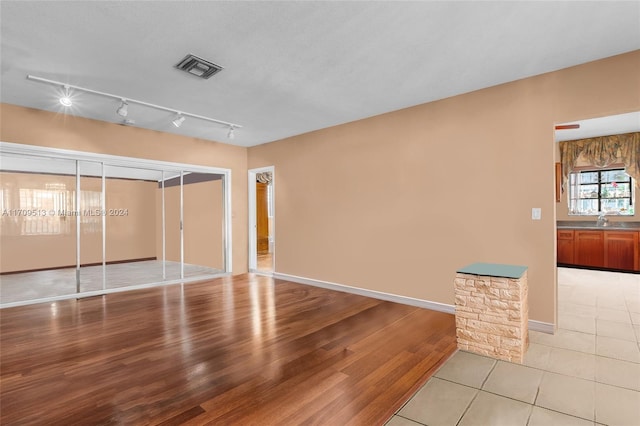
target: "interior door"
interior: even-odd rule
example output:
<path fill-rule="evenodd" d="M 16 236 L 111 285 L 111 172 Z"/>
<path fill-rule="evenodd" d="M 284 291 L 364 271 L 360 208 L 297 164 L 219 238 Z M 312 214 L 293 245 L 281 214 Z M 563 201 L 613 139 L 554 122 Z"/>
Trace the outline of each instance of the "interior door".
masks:
<path fill-rule="evenodd" d="M 257 254 L 265 254 L 269 252 L 269 229 L 268 206 L 268 184 L 264 183 L 256 182 L 256 214 L 257 236 Z"/>

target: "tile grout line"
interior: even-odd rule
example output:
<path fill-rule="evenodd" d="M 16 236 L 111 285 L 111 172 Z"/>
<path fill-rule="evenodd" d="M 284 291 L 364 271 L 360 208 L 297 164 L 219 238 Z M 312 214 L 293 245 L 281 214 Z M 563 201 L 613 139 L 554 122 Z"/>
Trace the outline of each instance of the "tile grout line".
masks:
<path fill-rule="evenodd" d="M 532 407 L 537 407 L 546 410 L 554 412 L 572 417 L 589 421 L 593 421 L 592 420 L 546 407 L 536 405 L 537 399 L 539 394 L 540 386 L 538 384 L 538 389 L 536 394 L 536 398 L 534 399 L 534 403 L 530 403 L 507 396 L 503 395 L 487 390 L 478 388 L 460 383 L 450 380 L 442 378 L 438 378 L 438 379 L 454 384 L 472 389 L 477 391 L 477 393 L 474 397 L 469 405 L 470 406 L 480 392 L 484 392 L 490 394 L 513 401 L 528 405 Z M 540 371 L 566 376 L 564 377 L 573 377 L 561 374 L 543 370 Z M 468 410 L 469 407 L 467 407 L 464 412 L 461 418 L 462 419 Z M 408 418 L 410 420 L 415 422 L 416 420 Z M 609 385 L 609 386 L 617 387 L 613 385 Z M 587 380 L 586 378 L 581 380 Z M 595 387 L 595 381 L 594 384 Z"/>
<path fill-rule="evenodd" d="M 481 384 L 479 389 L 482 390 L 486 382 L 493 372 L 498 364 L 499 361 L 497 360 L 493 360 L 495 361 L 491 369 Z"/>
<path fill-rule="evenodd" d="M 416 420 L 410 418 L 402 415 L 396 414 L 395 415 L 391 417 L 393 418 L 395 416 L 403 418 L 412 422 L 420 425 L 427 426 L 426 424 Z M 388 422 L 384 424 L 386 425 Z M 391 420 L 390 418 L 389 421 Z"/>
<path fill-rule="evenodd" d="M 481 391 L 480 389 L 473 388 L 477 390 L 476 394 L 474 396 L 465 409 L 460 417 L 456 423 L 456 426 L 459 426 L 460 423 L 466 414 L 473 403 L 477 398 Z"/>
<path fill-rule="evenodd" d="M 577 350 L 554 346 L 548 344 L 536 342 L 529 342 L 534 344 L 556 349 L 560 349 L 578 353 L 581 354 L 599 356 L 599 357 L 622 361 L 629 362 L 636 364 L 640 364 L 640 362 L 626 360 L 626 359 L 611 357 L 613 356 L 600 355 L 596 353 L 586 352 Z M 630 340 L 622 339 L 606 336 L 592 335 L 597 338 L 598 337 L 604 337 L 619 340 L 625 342 L 638 343 L 640 342 L 635 342 Z M 535 367 L 531 366 L 531 368 L 535 368 L 540 369 L 539 367 Z M 529 365 L 521 364 L 527 366 Z M 597 351 L 597 345 L 596 348 Z"/>
<path fill-rule="evenodd" d="M 524 364 L 520 364 L 507 361 L 502 361 L 508 363 L 549 373 L 571 378 L 583 380 L 591 382 L 598 383 L 622 389 L 636 392 L 640 392 L 640 390 L 625 387 L 604 382 L 598 381 L 596 377 L 593 379 L 586 379 L 582 377 L 574 376 L 545 369 Z M 498 362 L 503 360 L 497 360 L 490 357 L 465 351 L 464 352 L 496 361 L 496 363 L 492 368 L 488 376 L 484 380 L 480 388 L 477 388 L 450 380 L 438 377 L 439 379 L 448 381 L 457 384 L 484 391 L 490 393 L 494 393 L 489 391 L 482 389 L 486 381 Z M 573 351 L 581 354 L 592 355 L 595 357 L 607 358 L 612 360 L 626 362 L 634 364 L 638 364 L 631 361 L 624 360 L 602 356 L 595 354 L 591 354 L 578 351 Z M 544 345 L 551 348 L 562 349 L 572 351 L 571 349 L 557 348 L 552 346 Z M 518 401 L 517 399 L 509 398 Z M 496 395 L 503 396 L 503 395 L 496 394 Z"/>
<path fill-rule="evenodd" d="M 601 355 L 597 353 L 593 353 L 578 351 L 571 349 L 562 348 L 543 344 L 541 343 L 536 343 L 536 344 L 554 349 L 559 349 L 574 352 L 579 354 L 588 355 L 593 355 L 596 357 L 604 358 L 619 361 L 627 362 L 635 364 L 640 364 L 640 361 L 634 361 L 622 358 L 617 358 L 614 356 L 605 355 Z M 608 336 L 596 336 L 596 341 L 598 337 L 603 337 L 611 339 L 618 340 L 628 343 L 637 343 L 639 342 L 634 342 L 630 340 L 620 339 L 613 338 Z M 640 347 L 638 352 L 640 355 Z M 534 368 L 539 368 L 537 367 L 531 367 Z"/>

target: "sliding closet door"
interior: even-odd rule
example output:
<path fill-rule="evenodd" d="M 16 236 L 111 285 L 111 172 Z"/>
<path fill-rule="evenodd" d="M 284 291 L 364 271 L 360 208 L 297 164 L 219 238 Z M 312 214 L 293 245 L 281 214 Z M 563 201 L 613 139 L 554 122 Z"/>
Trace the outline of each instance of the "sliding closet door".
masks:
<path fill-rule="evenodd" d="M 189 277 L 221 273 L 224 269 L 223 242 L 224 216 L 223 184 L 222 174 L 196 173 L 184 173 L 183 197 L 184 233 L 184 276 Z"/>
<path fill-rule="evenodd" d="M 156 199 L 158 195 L 158 181 L 162 175 L 162 171 L 139 168 L 105 165 L 105 210 L 106 246 L 105 252 L 107 288 L 115 288 L 163 282 L 162 263 L 158 258 L 157 248 Z"/>
<path fill-rule="evenodd" d="M 76 292 L 76 223 L 77 219 L 75 202 L 76 184 L 76 161 L 35 156 L 3 154 L 0 161 L 0 211 L 1 215 L 0 232 L 0 303 L 4 304 L 72 294 Z"/>
<path fill-rule="evenodd" d="M 77 223 L 79 232 L 78 236 L 79 248 L 78 256 L 79 266 L 79 292 L 98 291 L 104 289 L 105 273 L 103 266 L 103 228 L 104 224 L 103 191 L 103 181 L 102 177 L 103 171 L 102 163 L 86 161 L 78 161 L 78 182 L 79 190 Z"/>
<path fill-rule="evenodd" d="M 0 143 L 2 150 L 0 161 L 0 305 L 16 304 L 22 302 L 108 293 L 116 289 L 208 278 L 224 272 L 229 259 L 225 253 L 230 212 L 225 193 L 226 171 L 216 169 L 106 156 L 64 153 L 57 150 L 41 153 Z"/>
<path fill-rule="evenodd" d="M 181 229 L 182 225 L 182 211 L 181 207 L 182 201 L 182 171 L 164 171 L 164 179 L 163 183 L 164 189 L 164 224 L 165 280 L 170 281 L 178 280 L 182 278 L 182 235 Z"/>

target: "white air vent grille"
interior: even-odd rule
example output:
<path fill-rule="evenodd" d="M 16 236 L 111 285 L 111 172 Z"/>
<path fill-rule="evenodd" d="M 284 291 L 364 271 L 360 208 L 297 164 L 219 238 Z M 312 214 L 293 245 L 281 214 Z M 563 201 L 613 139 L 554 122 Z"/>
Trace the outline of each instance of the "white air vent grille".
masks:
<path fill-rule="evenodd" d="M 179 62 L 175 67 L 179 69 L 206 80 L 223 69 L 223 67 L 203 59 L 191 54 L 189 54 Z"/>

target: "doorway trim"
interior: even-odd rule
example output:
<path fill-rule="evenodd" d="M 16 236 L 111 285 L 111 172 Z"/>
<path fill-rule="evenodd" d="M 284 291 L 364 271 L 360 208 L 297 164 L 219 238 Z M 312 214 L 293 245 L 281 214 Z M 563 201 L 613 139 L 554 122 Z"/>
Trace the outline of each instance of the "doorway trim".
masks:
<path fill-rule="evenodd" d="M 248 169 L 248 248 L 249 272 L 260 272 L 271 276 L 275 270 L 275 243 L 276 227 L 275 196 L 276 192 L 275 166 L 265 166 L 267 167 Z M 272 172 L 272 196 L 274 201 L 272 206 L 273 210 L 273 235 L 274 241 L 272 259 L 273 271 L 268 273 L 262 271 L 258 271 L 257 266 L 257 232 L 256 201 L 256 175 L 265 172 Z"/>

